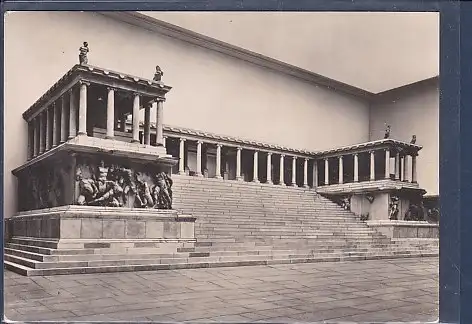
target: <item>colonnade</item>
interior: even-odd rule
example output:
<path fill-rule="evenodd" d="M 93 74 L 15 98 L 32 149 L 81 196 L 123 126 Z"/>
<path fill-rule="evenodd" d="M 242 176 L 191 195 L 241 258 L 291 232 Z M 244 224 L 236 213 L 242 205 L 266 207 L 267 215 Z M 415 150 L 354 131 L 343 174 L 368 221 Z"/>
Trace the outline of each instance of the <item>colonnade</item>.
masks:
<path fill-rule="evenodd" d="M 236 151 L 235 158 L 236 180 L 243 181 L 242 170 L 242 151 L 251 151 L 252 157 L 252 164 L 253 182 L 260 183 L 260 159 L 265 158 L 267 164 L 265 182 L 269 184 L 289 185 L 294 186 L 298 184 L 304 187 L 308 187 L 310 183 L 313 187 L 327 185 L 362 182 L 363 181 L 392 180 L 417 183 L 417 153 L 401 152 L 395 148 L 389 149 L 379 148 L 361 152 L 341 152 L 334 156 L 311 158 L 307 156 L 299 156 L 285 152 L 270 151 L 266 150 L 221 143 L 210 142 L 204 143 L 205 141 L 174 136 L 179 141 L 178 166 L 178 174 L 186 174 L 186 159 L 185 144 L 187 140 L 196 144 L 196 165 L 195 176 L 203 178 L 202 166 L 203 154 L 202 146 L 206 144 L 214 147 L 216 154 L 216 173 L 215 178 L 222 179 L 222 148 L 226 146 Z M 279 173 L 274 175 L 271 168 L 278 158 Z M 286 163 L 291 163 L 291 175 L 287 175 Z M 365 162 L 359 163 L 359 158 L 361 154 L 367 155 Z M 332 171 L 337 173 L 336 181 L 333 182 Z M 384 168 L 380 175 L 376 167 Z M 351 173 L 346 177 L 347 168 Z M 301 158 L 303 165 L 297 163 Z M 359 176 L 364 171 L 364 178 Z M 379 162 L 380 155 L 384 161 Z M 300 171 L 303 175 L 303 182 L 301 178 Z M 318 181 L 319 176 L 325 177 Z M 391 175 L 391 165 L 394 171 Z M 335 160 L 336 166 L 331 163 Z M 309 182 L 308 177 L 312 177 Z M 360 167 L 364 167 L 361 171 Z"/>
<path fill-rule="evenodd" d="M 244 150 L 251 151 L 253 155 L 253 182 L 258 183 L 260 182 L 259 162 L 260 157 L 260 153 L 265 153 L 266 157 L 266 183 L 273 184 L 275 180 L 281 185 L 285 185 L 285 163 L 286 157 L 290 159 L 292 164 L 292 171 L 291 178 L 288 184 L 290 186 L 295 186 L 297 181 L 297 169 L 296 165 L 298 159 L 303 159 L 303 187 L 308 187 L 308 163 L 310 159 L 308 157 L 294 156 L 287 156 L 283 153 L 258 150 L 247 147 L 227 145 L 229 146 L 226 146 L 236 150 L 236 181 L 243 181 L 242 170 L 242 151 Z M 196 143 L 196 167 L 195 176 L 199 177 L 203 177 L 202 168 L 202 146 L 204 142 L 200 140 L 192 140 L 184 138 L 179 138 L 179 166 L 178 173 L 182 175 L 186 174 L 185 167 L 185 141 L 192 141 Z M 222 149 L 224 145 L 221 143 L 206 143 L 214 146 L 216 150 L 216 173 L 215 178 L 219 179 L 223 178 L 221 171 L 222 163 Z M 277 179 L 273 179 L 272 170 L 274 155 L 278 155 L 280 168 L 279 174 Z"/>
<path fill-rule="evenodd" d="M 53 148 L 62 143 L 79 135 L 87 135 L 87 115 L 88 111 L 87 106 L 87 92 L 90 82 L 79 81 L 79 95 L 77 99 L 76 87 L 73 87 L 66 92 L 31 119 L 28 123 L 28 159 L 34 158 Z M 144 144 L 151 145 L 150 140 L 151 129 L 150 116 L 151 108 L 156 108 L 156 139 L 155 146 L 163 146 L 163 99 L 158 98 L 142 107 L 145 109 L 144 134 Z M 112 139 L 115 134 L 115 92 L 120 89 L 108 87 L 107 92 L 106 125 L 106 134 L 105 138 Z M 139 112 L 141 108 L 141 97 L 139 93 L 133 92 L 132 115 L 132 138 L 131 142 L 139 143 L 140 119 Z"/>

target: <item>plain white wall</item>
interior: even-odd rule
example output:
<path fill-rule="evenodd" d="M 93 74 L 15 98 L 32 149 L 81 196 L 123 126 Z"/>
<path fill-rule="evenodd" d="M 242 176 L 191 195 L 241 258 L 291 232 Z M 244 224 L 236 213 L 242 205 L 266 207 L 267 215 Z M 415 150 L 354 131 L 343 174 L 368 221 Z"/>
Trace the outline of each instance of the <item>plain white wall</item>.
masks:
<path fill-rule="evenodd" d="M 370 132 L 371 140 L 375 140 L 383 138 L 385 128 L 384 124 L 387 123 L 391 125 L 391 138 L 409 142 L 415 133 L 417 137 L 417 144 L 423 146 L 417 159 L 417 172 L 419 185 L 427 191 L 427 195 L 438 195 L 439 189 L 439 84 L 438 79 L 432 79 L 409 86 L 390 91 L 378 98 L 378 101 L 372 103 L 370 113 Z"/>
<path fill-rule="evenodd" d="M 369 137 L 369 104 L 355 97 L 307 83 L 293 77 L 274 72 L 258 66 L 111 19 L 96 13 L 66 12 L 16 12 L 5 15 L 5 135 L 5 216 L 10 216 L 16 209 L 16 182 L 10 171 L 26 161 L 26 124 L 21 115 L 27 109 L 74 65 L 78 62 L 78 49 L 84 41 L 89 41 L 89 64 L 152 79 L 156 63 L 165 71 L 163 81 L 173 87 L 165 102 L 164 124 L 173 125 L 268 142 L 295 148 L 314 150 L 324 149 L 367 141 Z"/>

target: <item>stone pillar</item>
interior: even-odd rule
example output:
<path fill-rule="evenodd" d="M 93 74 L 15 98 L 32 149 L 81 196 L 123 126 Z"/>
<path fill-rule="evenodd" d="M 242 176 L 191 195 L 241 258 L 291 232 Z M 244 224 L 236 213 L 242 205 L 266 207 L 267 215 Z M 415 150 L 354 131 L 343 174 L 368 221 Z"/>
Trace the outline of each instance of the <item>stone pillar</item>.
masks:
<path fill-rule="evenodd" d="M 258 172 L 258 151 L 254 151 L 253 166 L 253 182 L 258 183 L 259 183 Z"/>
<path fill-rule="evenodd" d="M 45 149 L 45 113 L 43 110 L 42 112 L 38 114 L 39 122 L 39 154 L 40 154 L 44 153 Z"/>
<path fill-rule="evenodd" d="M 139 116 L 140 100 L 140 96 L 138 93 L 134 93 L 133 105 L 132 112 L 132 142 L 137 143 L 139 142 Z"/>
<path fill-rule="evenodd" d="M 31 121 L 27 123 L 27 134 L 28 138 L 27 149 L 27 160 L 31 160 L 34 154 L 34 120 L 31 120 Z"/>
<path fill-rule="evenodd" d="M 52 147 L 56 147 L 59 143 L 59 139 L 58 135 L 61 135 L 57 132 L 61 130 L 60 129 L 59 110 L 56 104 L 55 102 L 52 108 L 53 117 L 52 134 Z"/>
<path fill-rule="evenodd" d="M 391 150 L 387 149 L 385 151 L 385 179 L 390 179 L 390 151 Z"/>
<path fill-rule="evenodd" d="M 279 179 L 280 185 L 285 186 L 284 169 L 284 160 L 285 156 L 286 155 L 282 154 L 280 156 L 280 166 Z"/>
<path fill-rule="evenodd" d="M 48 151 L 51 147 L 51 134 L 52 126 L 51 121 L 52 107 L 47 107 L 46 110 L 46 124 L 45 143 L 45 151 Z"/>
<path fill-rule="evenodd" d="M 291 186 L 296 186 L 296 163 L 297 157 L 292 157 L 292 175 Z"/>
<path fill-rule="evenodd" d="M 163 147 L 166 148 L 167 146 L 167 136 L 163 136 Z"/>
<path fill-rule="evenodd" d="M 87 86 L 90 84 L 85 82 L 80 82 L 80 87 L 79 108 L 79 124 L 78 135 L 87 135 Z"/>
<path fill-rule="evenodd" d="M 375 151 L 370 151 L 370 181 L 375 181 Z"/>
<path fill-rule="evenodd" d="M 267 154 L 267 184 L 273 184 L 272 179 L 272 165 L 271 158 L 272 154 L 273 153 L 269 152 Z"/>
<path fill-rule="evenodd" d="M 163 105 L 164 101 L 162 100 L 158 100 L 157 102 L 156 115 L 156 146 L 162 146 L 163 144 Z"/>
<path fill-rule="evenodd" d="M 304 176 L 303 187 L 306 188 L 308 187 L 308 160 L 306 157 L 304 160 Z"/>
<path fill-rule="evenodd" d="M 411 157 L 412 163 L 412 175 L 411 179 L 412 183 L 417 183 L 417 155 L 412 155 L 412 159 Z"/>
<path fill-rule="evenodd" d="M 338 183 L 341 184 L 343 184 L 343 177 L 344 173 L 343 168 L 343 156 L 339 156 L 338 160 L 339 162 L 339 171 L 338 175 L 339 179 Z"/>
<path fill-rule="evenodd" d="M 405 160 L 403 156 L 402 156 L 400 160 L 400 169 L 399 173 L 400 173 L 399 179 L 400 181 L 404 181 L 405 180 L 404 175 L 405 177 L 404 168 Z"/>
<path fill-rule="evenodd" d="M 114 136 L 115 112 L 115 107 L 114 100 L 115 92 L 114 88 L 108 86 L 107 91 L 108 89 L 107 104 L 107 121 L 106 138 L 112 139 Z"/>
<path fill-rule="evenodd" d="M 355 182 L 359 182 L 359 166 L 358 157 L 359 159 L 358 153 L 354 153 L 354 177 L 353 181 Z"/>
<path fill-rule="evenodd" d="M 401 153 L 397 152 L 395 158 L 395 180 L 400 180 L 400 165 L 401 161 L 400 154 Z"/>
<path fill-rule="evenodd" d="M 317 160 L 313 160 L 313 188 L 317 188 L 318 184 L 318 167 Z"/>
<path fill-rule="evenodd" d="M 403 174 L 404 172 L 403 181 L 409 182 L 409 174 L 408 170 L 409 166 L 408 161 L 409 160 L 408 155 L 405 155 L 404 159 Z"/>
<path fill-rule="evenodd" d="M 179 155 L 179 173 L 180 175 L 184 175 L 185 173 L 185 141 L 187 141 L 183 138 L 180 138 Z"/>
<path fill-rule="evenodd" d="M 216 147 L 216 174 L 215 178 L 220 179 L 222 179 L 221 170 L 221 152 L 222 146 L 221 144 L 217 144 Z"/>
<path fill-rule="evenodd" d="M 144 124 L 144 136 L 143 143 L 146 145 L 150 145 L 150 125 L 151 127 L 150 116 L 151 108 L 152 107 L 149 106 L 145 107 Z"/>
<path fill-rule="evenodd" d="M 243 179 L 241 175 L 241 153 L 242 149 L 241 147 L 237 147 L 236 164 L 236 180 L 241 181 L 243 181 Z"/>
<path fill-rule="evenodd" d="M 197 141 L 197 157 L 196 155 L 197 161 L 196 166 L 197 170 L 196 171 L 196 175 L 197 177 L 201 177 L 203 176 L 202 171 L 202 146 L 203 142 L 201 141 Z"/>
<path fill-rule="evenodd" d="M 325 165 L 325 179 L 324 183 L 325 185 L 329 185 L 329 159 L 327 158 L 324 159 Z"/>
<path fill-rule="evenodd" d="M 34 132 L 33 137 L 34 135 L 33 144 L 33 158 L 37 156 L 39 153 L 40 144 L 39 146 L 40 134 L 40 115 L 38 115 L 32 120 L 34 127 Z"/>
<path fill-rule="evenodd" d="M 68 91 L 70 96 L 69 105 L 69 134 L 68 138 L 70 139 L 74 138 L 77 134 L 77 103 L 76 92 L 72 89 Z"/>
<path fill-rule="evenodd" d="M 60 143 L 64 143 L 67 139 L 68 135 L 67 126 L 67 101 L 65 95 L 63 95 L 61 99 L 61 115 L 60 128 L 61 126 L 60 135 Z"/>

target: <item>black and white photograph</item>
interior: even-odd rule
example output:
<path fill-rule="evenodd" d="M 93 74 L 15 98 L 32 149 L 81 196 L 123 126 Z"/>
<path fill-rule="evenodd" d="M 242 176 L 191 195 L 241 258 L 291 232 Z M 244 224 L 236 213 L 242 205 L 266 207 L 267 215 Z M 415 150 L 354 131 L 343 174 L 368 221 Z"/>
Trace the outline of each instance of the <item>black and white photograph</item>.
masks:
<path fill-rule="evenodd" d="M 8 321 L 127 321 L 179 323 L 419 322 L 438 321 L 439 267 L 439 12 L 411 12 L 129 11 L 10 11 L 4 15 L 4 266 L 4 308 Z"/>

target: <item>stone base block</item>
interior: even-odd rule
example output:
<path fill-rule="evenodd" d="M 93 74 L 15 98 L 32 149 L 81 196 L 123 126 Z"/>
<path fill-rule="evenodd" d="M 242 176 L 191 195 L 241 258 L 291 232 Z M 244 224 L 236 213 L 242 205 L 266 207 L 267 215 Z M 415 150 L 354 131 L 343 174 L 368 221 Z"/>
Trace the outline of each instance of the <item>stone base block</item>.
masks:
<path fill-rule="evenodd" d="M 439 238 L 439 224 L 437 224 L 419 221 L 367 221 L 368 226 L 377 230 L 390 238 Z"/>
<path fill-rule="evenodd" d="M 140 209 L 81 206 L 67 206 L 22 212 L 6 220 L 6 226 L 10 237 L 26 237 L 59 240 L 117 240 L 177 240 L 190 241 L 195 240 L 194 228 L 195 218 L 189 215 L 180 215 L 174 210 Z"/>

